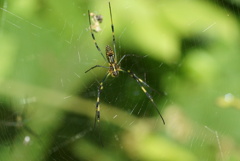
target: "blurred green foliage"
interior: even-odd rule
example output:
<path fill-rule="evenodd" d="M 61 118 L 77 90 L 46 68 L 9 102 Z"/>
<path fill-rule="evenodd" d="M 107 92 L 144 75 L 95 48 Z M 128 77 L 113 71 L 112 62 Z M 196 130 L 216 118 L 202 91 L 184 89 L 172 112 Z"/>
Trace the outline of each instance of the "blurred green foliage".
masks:
<path fill-rule="evenodd" d="M 240 68 L 239 19 L 240 7 L 238 1 L 218 0 L 199 1 L 181 0 L 170 1 L 166 0 L 136 1 L 119 0 L 111 1 L 118 59 L 125 54 L 137 55 L 128 57 L 121 64 L 124 69 L 130 69 L 151 86 L 162 94 L 149 90 L 166 121 L 166 125 L 163 125 L 153 106 L 141 90 L 136 82 L 126 74 L 122 73 L 118 78 L 109 78 L 105 83 L 101 98 L 101 117 L 100 128 L 93 129 L 97 88 L 105 73 L 106 69 L 95 69 L 85 75 L 85 71 L 96 64 L 107 65 L 93 44 L 89 29 L 87 10 L 103 16 L 102 31 L 95 34 L 98 43 L 104 54 L 106 44 L 112 45 L 112 40 L 108 2 L 94 0 L 90 1 L 78 0 L 61 1 L 43 0 L 21 0 L 15 1 L 1 0 L 0 5 L 0 139 L 0 159 L 5 161 L 20 160 L 77 160 L 133 160 L 152 161 L 167 160 L 171 161 L 220 160 L 234 161 L 240 159 L 240 130 L 238 129 L 240 100 L 240 77 L 238 73 Z"/>

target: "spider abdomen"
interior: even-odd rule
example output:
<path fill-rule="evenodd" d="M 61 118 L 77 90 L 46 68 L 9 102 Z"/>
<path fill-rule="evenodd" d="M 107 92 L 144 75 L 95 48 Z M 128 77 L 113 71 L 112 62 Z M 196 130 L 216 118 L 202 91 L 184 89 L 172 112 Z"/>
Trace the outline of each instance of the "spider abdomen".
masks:
<path fill-rule="evenodd" d="M 106 47 L 106 56 L 108 60 L 109 63 L 112 64 L 116 63 L 115 56 L 115 54 L 111 47 L 108 45 Z"/>

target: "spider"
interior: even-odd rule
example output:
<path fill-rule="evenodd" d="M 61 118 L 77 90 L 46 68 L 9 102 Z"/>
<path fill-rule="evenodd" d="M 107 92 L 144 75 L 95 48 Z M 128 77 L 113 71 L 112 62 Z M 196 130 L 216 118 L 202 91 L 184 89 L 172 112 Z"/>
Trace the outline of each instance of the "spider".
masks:
<path fill-rule="evenodd" d="M 98 88 L 97 98 L 96 105 L 95 124 L 94 125 L 95 127 L 96 122 L 100 123 L 100 95 L 103 89 L 103 84 L 110 75 L 113 77 L 117 77 L 118 76 L 120 72 L 128 73 L 139 85 L 142 90 L 146 95 L 152 103 L 157 111 L 159 115 L 162 120 L 163 124 L 165 124 L 164 118 L 163 118 L 154 101 L 152 97 L 147 91 L 144 87 L 144 86 L 149 88 L 152 89 L 148 84 L 141 79 L 135 74 L 132 71 L 123 69 L 120 65 L 121 61 L 127 56 L 129 56 L 130 55 L 125 55 L 118 61 L 117 62 L 115 39 L 114 31 L 114 27 L 112 18 L 112 14 L 111 5 L 109 1 L 109 7 L 110 15 L 111 25 L 113 44 L 113 50 L 108 44 L 105 49 L 106 51 L 106 56 L 105 58 L 101 50 L 96 41 L 93 31 L 91 23 L 91 14 L 89 10 L 88 9 L 89 22 L 91 35 L 95 45 L 98 51 L 109 65 L 108 67 L 106 66 L 96 65 L 92 67 L 86 71 L 84 72 L 86 73 L 90 71 L 95 68 L 99 67 L 108 69 L 107 73 L 106 74 L 100 83 L 99 87 Z"/>

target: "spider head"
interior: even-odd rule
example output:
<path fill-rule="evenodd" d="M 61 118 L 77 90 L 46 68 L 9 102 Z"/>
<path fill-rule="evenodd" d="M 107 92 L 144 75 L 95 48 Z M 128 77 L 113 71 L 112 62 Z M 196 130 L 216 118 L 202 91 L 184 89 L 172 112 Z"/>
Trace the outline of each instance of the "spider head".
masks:
<path fill-rule="evenodd" d="M 119 66 L 116 64 L 110 64 L 109 73 L 110 73 L 112 77 L 117 77 L 119 74 Z"/>
<path fill-rule="evenodd" d="M 119 73 L 119 71 L 112 71 L 111 76 L 114 77 L 118 77 Z"/>

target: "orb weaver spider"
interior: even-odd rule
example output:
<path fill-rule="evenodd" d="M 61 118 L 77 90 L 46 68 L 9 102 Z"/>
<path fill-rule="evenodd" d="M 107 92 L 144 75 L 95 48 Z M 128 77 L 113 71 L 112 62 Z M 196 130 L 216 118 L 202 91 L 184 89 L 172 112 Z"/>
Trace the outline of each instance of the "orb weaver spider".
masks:
<path fill-rule="evenodd" d="M 103 89 L 103 84 L 110 75 L 113 77 L 117 77 L 119 75 L 119 71 L 120 72 L 128 73 L 139 85 L 142 90 L 150 100 L 154 106 L 157 111 L 159 115 L 162 120 L 163 124 L 165 124 L 165 121 L 163 117 L 157 107 L 152 97 L 147 91 L 144 87 L 144 86 L 152 89 L 148 84 L 141 79 L 135 74 L 131 71 L 129 70 L 125 70 L 121 67 L 120 66 L 121 61 L 127 56 L 129 56 L 130 55 L 125 55 L 118 61 L 117 62 L 115 39 L 114 31 L 114 27 L 112 18 L 112 14 L 111 5 L 109 1 L 109 6 L 111 25 L 112 34 L 113 50 L 108 44 L 106 47 L 106 56 L 105 58 L 101 50 L 96 41 L 95 36 L 93 32 L 91 21 L 91 14 L 89 10 L 88 11 L 89 22 L 91 35 L 96 48 L 97 48 L 98 52 L 101 54 L 104 59 L 109 65 L 108 67 L 99 65 L 96 65 L 92 67 L 86 71 L 84 72 L 86 73 L 90 71 L 95 68 L 99 67 L 108 69 L 107 73 L 106 74 L 100 83 L 99 87 L 98 88 L 97 98 L 96 107 L 95 121 L 94 128 L 96 123 L 96 122 L 100 123 L 100 96 L 101 92 Z"/>

